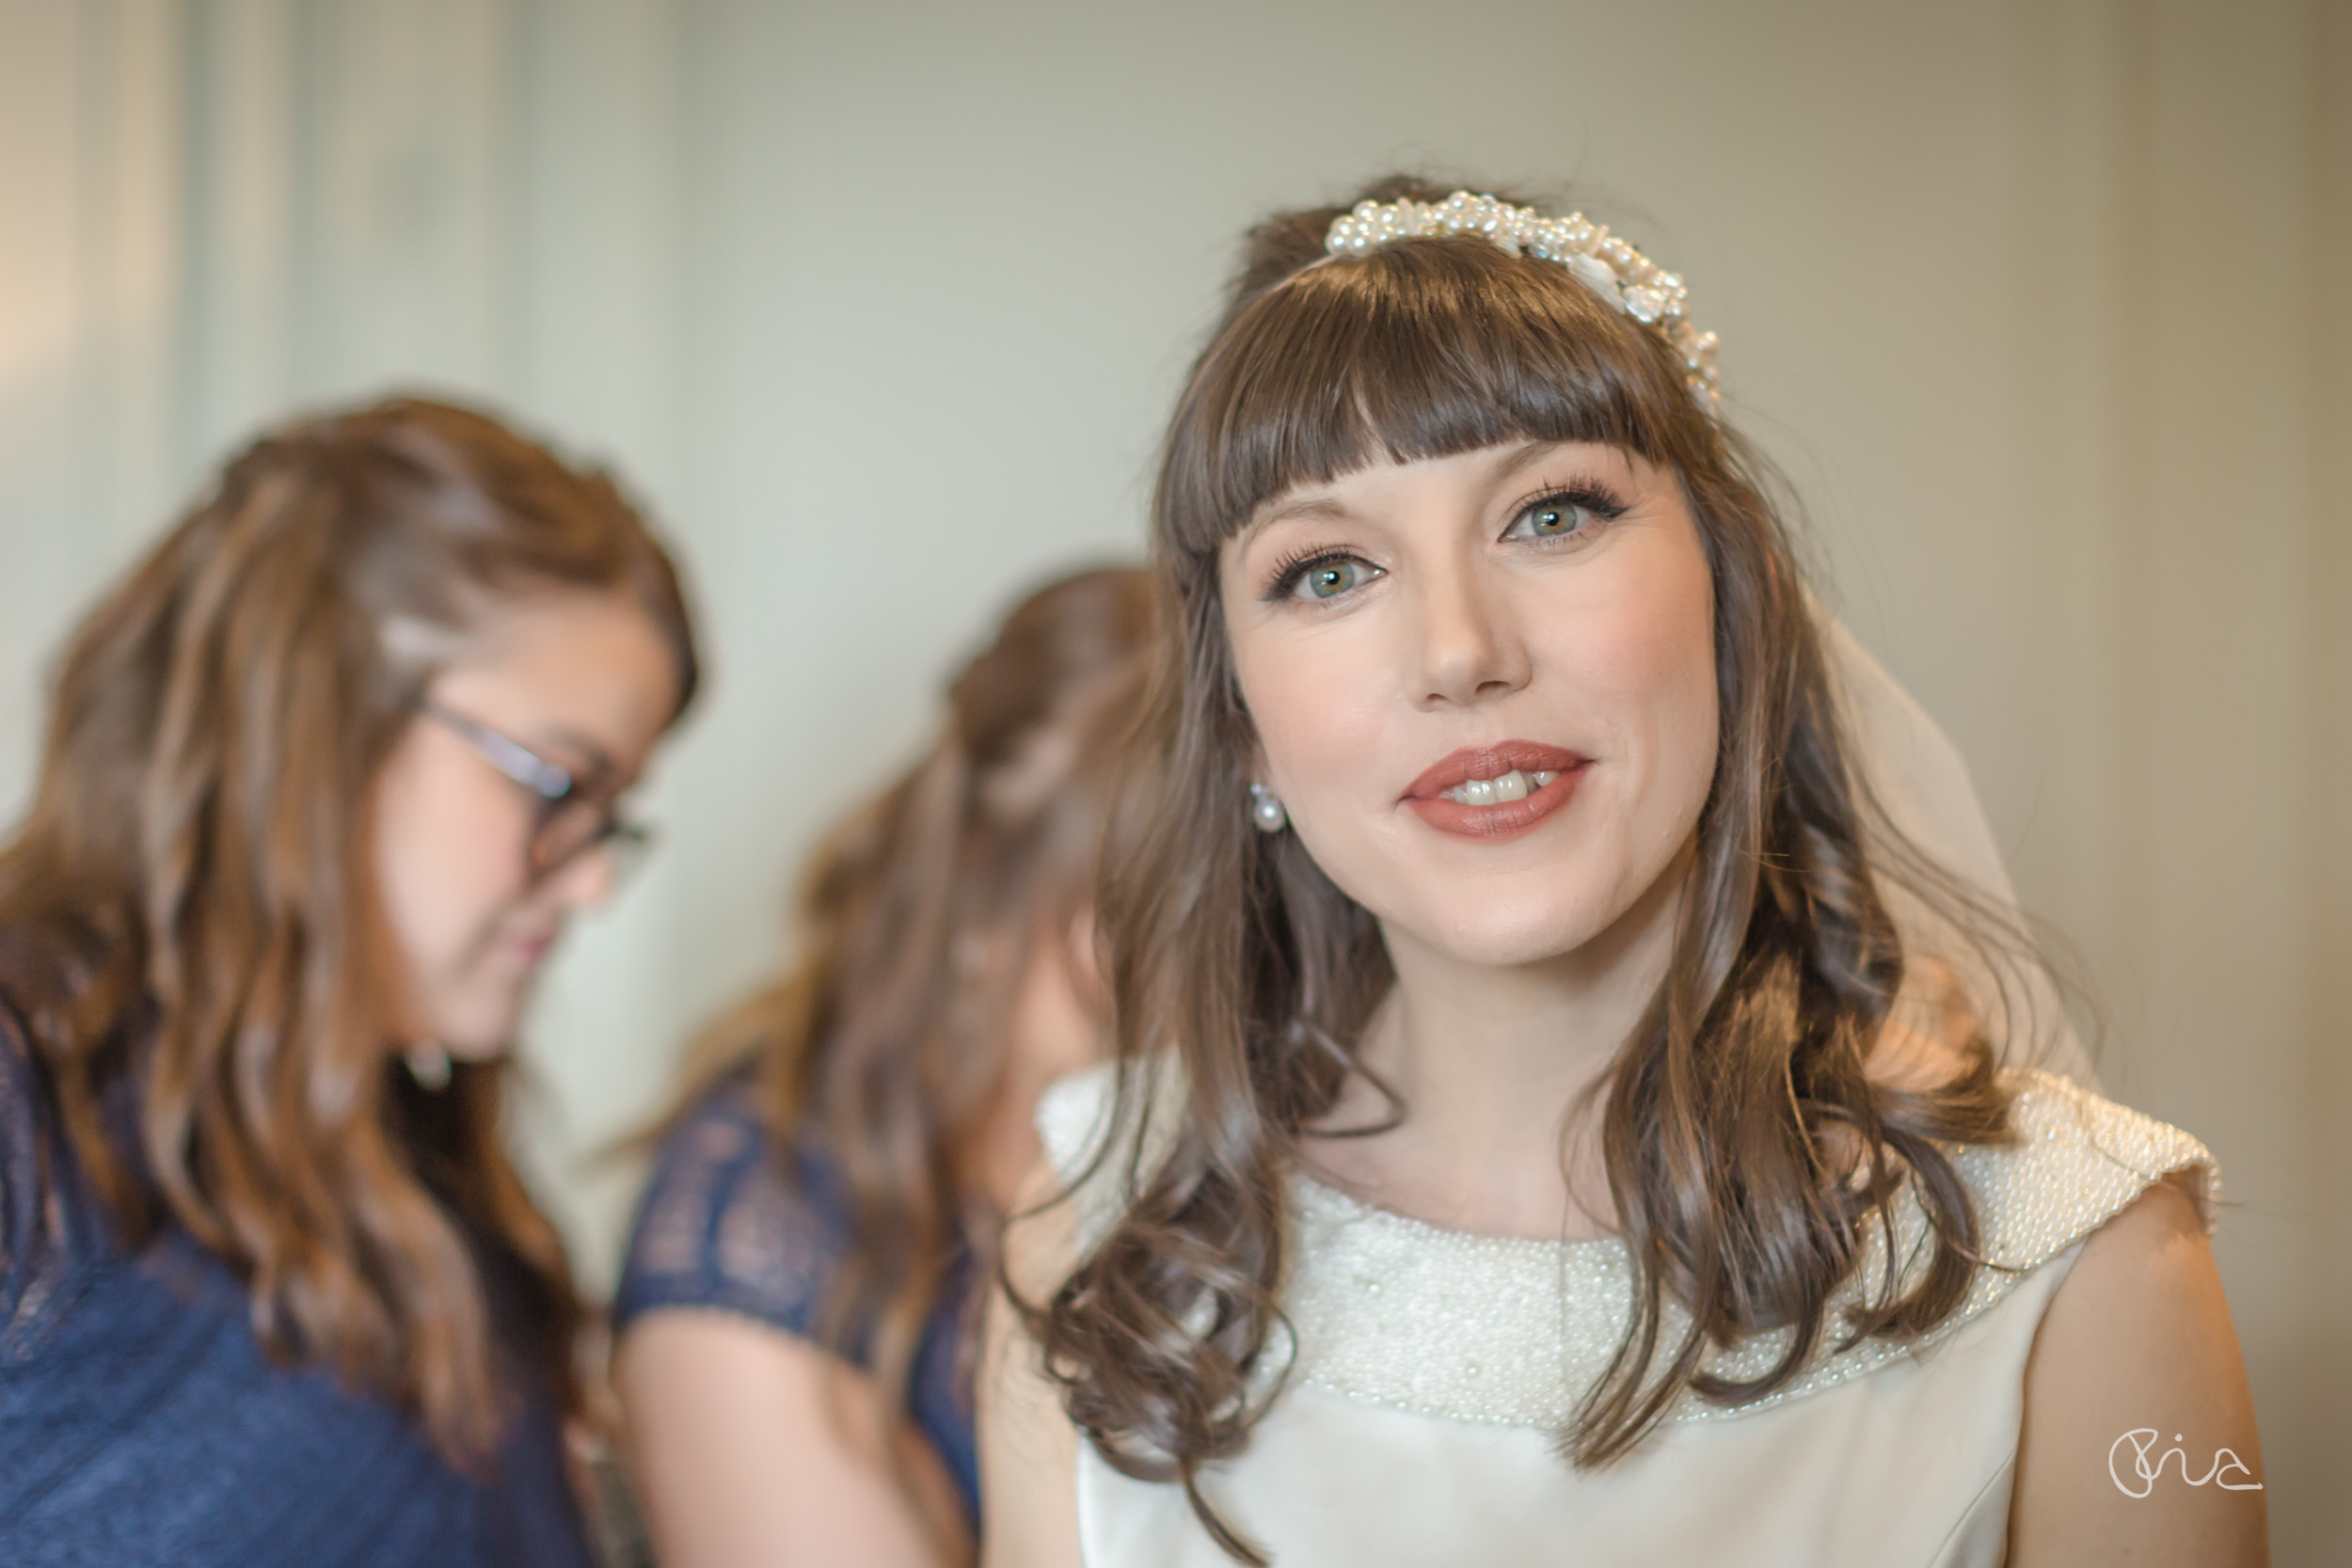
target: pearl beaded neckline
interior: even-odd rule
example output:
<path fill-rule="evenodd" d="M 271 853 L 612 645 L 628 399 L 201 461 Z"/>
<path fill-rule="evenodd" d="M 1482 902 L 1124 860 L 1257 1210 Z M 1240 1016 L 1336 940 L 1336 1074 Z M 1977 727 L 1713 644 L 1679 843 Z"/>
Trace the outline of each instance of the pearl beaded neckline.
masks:
<path fill-rule="evenodd" d="M 1602 1375 L 1629 1323 L 1632 1275 L 1624 1243 L 1613 1239 L 1562 1243 L 1451 1231 L 1373 1206 L 1300 1175 L 1289 1184 L 1295 1227 L 1295 1264 L 1282 1299 L 1291 1332 L 1291 1380 L 1346 1399 L 1454 1420 L 1550 1430 L 1565 1426 L 1583 1393 Z M 1961 1307 L 1921 1341 L 1867 1340 L 1841 1354 L 1826 1346 L 1783 1389 L 1761 1401 L 1724 1409 L 1686 1392 L 1669 1413 L 1671 1421 L 1735 1418 L 1836 1386 L 1944 1339 L 2005 1299 L 2028 1273 L 2058 1257 L 2166 1176 L 2191 1172 L 2209 1224 L 2219 1182 L 2210 1152 L 2192 1136 L 2048 1074 L 2021 1071 L 2010 1076 L 2016 1142 L 2005 1148 L 1958 1147 L 1954 1163 L 1977 1202 L 1986 1259 Z M 1057 1084 L 1040 1108 L 1040 1126 L 1058 1170 L 1074 1175 L 1101 1137 L 1110 1089 L 1108 1070 L 1099 1069 Z M 1706 1369 L 1727 1378 L 1752 1378 L 1776 1362 L 1790 1331 L 1778 1331 L 1709 1354 Z M 1082 1246 L 1099 1239 L 1116 1215 L 1102 1173 L 1125 1164 L 1113 1157 L 1078 1192 Z M 1885 1238 L 1877 1235 L 1833 1304 L 1833 1321 L 1886 1265 Z M 1909 1196 L 1898 1206 L 1895 1248 L 1915 1268 L 1928 1222 Z M 1665 1342 L 1676 1343 L 1689 1318 L 1670 1305 Z"/>

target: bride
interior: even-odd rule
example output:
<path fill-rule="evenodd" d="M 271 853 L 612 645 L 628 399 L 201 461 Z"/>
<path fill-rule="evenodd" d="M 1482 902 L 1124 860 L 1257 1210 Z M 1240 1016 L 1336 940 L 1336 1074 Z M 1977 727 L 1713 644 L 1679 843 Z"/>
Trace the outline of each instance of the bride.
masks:
<path fill-rule="evenodd" d="M 1256 230 L 1232 308 L 1195 367 L 1169 431 L 1153 509 L 1164 644 L 1131 797 L 1107 852 L 1102 925 L 1120 1022 L 1117 1064 L 1058 1085 L 1040 1116 L 1054 1167 L 1011 1239 L 980 1386 L 986 1561 L 1000 1565 L 1636 1561 L 1826 1565 L 2257 1564 L 2265 1560 L 2261 1464 L 2245 1375 L 2208 1244 L 2214 1166 L 2196 1140 L 2029 1066 L 2034 1007 L 2005 903 L 1914 807 L 1939 785 L 1904 777 L 1883 679 L 1817 615 L 1755 457 L 1717 411 L 1713 339 L 1688 320 L 1681 282 L 1587 220 L 1391 180 L 1352 209 L 1286 214 Z"/>

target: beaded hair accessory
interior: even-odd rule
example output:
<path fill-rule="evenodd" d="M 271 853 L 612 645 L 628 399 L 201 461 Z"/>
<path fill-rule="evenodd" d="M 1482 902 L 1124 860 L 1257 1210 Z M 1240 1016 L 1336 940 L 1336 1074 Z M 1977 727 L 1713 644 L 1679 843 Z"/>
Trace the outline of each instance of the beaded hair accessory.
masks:
<path fill-rule="evenodd" d="M 1692 390 L 1711 409 L 1718 401 L 1715 333 L 1699 331 L 1685 316 L 1687 287 L 1677 276 L 1661 269 L 1624 240 L 1577 213 L 1550 218 L 1488 196 L 1457 191 L 1437 204 L 1407 199 L 1388 203 L 1365 200 L 1332 223 L 1325 245 L 1330 256 L 1360 257 L 1384 245 L 1411 237 L 1484 236 L 1507 253 L 1557 261 L 1609 304 L 1659 334 L 1681 357 Z"/>

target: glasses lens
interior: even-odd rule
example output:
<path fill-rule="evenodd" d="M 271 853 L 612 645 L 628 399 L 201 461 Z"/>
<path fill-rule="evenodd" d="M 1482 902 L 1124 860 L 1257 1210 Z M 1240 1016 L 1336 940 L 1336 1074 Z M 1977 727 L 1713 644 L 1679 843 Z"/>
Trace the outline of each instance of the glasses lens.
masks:
<path fill-rule="evenodd" d="M 585 851 L 604 834 L 610 819 L 602 809 L 588 800 L 568 800 L 560 803 L 543 823 L 533 840 L 531 852 L 533 870 L 544 876 L 558 870 Z"/>
<path fill-rule="evenodd" d="M 606 854 L 615 886 L 627 882 L 643 863 L 653 835 L 644 826 L 612 817 L 606 810 L 586 802 L 566 802 L 550 817 L 532 843 L 532 859 L 534 871 L 541 878 L 552 876 L 592 850 Z"/>

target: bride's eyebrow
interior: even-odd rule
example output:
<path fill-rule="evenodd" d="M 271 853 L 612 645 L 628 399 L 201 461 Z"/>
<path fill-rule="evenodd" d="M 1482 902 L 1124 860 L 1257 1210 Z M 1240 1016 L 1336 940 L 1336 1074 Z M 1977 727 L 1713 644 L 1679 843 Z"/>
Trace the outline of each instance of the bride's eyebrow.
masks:
<path fill-rule="evenodd" d="M 1549 455 L 1557 454 L 1565 443 L 1531 438 L 1501 455 L 1500 471 L 1516 474 Z"/>
<path fill-rule="evenodd" d="M 1626 454 L 1616 449 L 1597 443 L 1546 441 L 1529 441 L 1508 454 L 1494 471 L 1500 479 L 1516 480 L 1531 469 L 1555 463 L 1584 468 L 1594 478 L 1624 483 L 1632 479 L 1631 465 Z"/>
<path fill-rule="evenodd" d="M 1295 521 L 1332 521 L 1345 518 L 1350 515 L 1347 507 L 1335 497 L 1311 494 L 1274 507 L 1248 522 L 1236 537 L 1238 543 L 1245 545 L 1275 523 Z"/>

